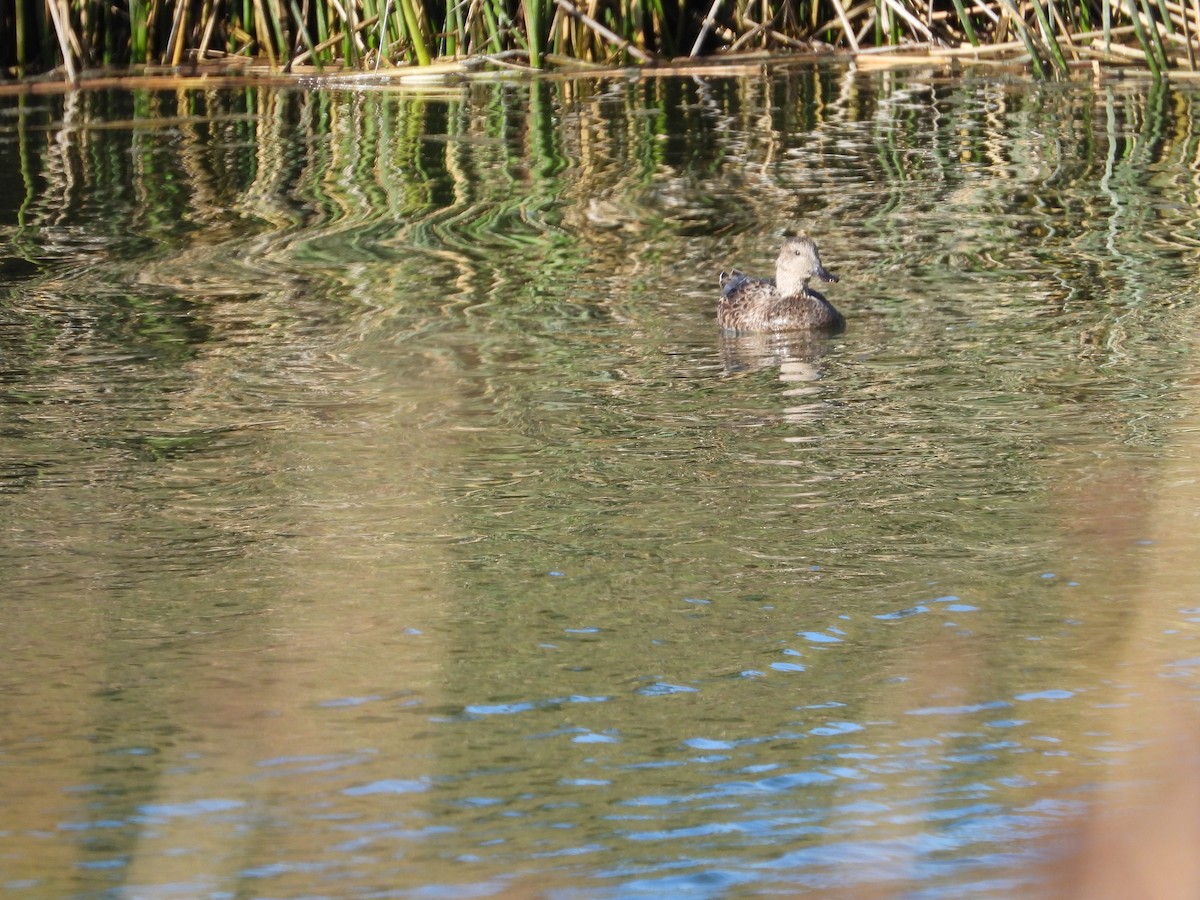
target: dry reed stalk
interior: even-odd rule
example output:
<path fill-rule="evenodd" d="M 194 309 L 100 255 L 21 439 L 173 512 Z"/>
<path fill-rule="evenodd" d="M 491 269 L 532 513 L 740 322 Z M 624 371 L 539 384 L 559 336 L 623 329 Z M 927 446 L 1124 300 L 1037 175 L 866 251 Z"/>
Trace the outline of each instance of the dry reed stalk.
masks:
<path fill-rule="evenodd" d="M 878 56 L 882 57 L 897 56 L 906 58 L 919 55 L 917 51 L 933 52 L 942 49 L 927 42 L 907 42 L 901 45 L 888 45 L 862 48 L 857 56 L 870 57 Z"/>
<path fill-rule="evenodd" d="M 254 37 L 258 46 L 262 48 L 266 55 L 270 66 L 274 68 L 278 65 L 273 44 L 268 34 L 265 41 L 260 29 L 265 29 L 267 19 L 263 5 L 263 0 L 252 0 L 255 10 Z"/>
<path fill-rule="evenodd" d="M 1098 39 L 1092 42 L 1090 46 L 1094 50 L 1099 50 L 1111 56 L 1139 62 L 1143 62 L 1147 59 L 1143 50 L 1129 47 L 1119 44 L 1110 44 L 1106 46 L 1104 40 Z"/>
<path fill-rule="evenodd" d="M 1193 49 L 1191 37 L 1189 33 L 1189 24 L 1186 14 L 1180 17 L 1186 49 L 1189 70 L 1196 71 L 1196 62 Z"/>
<path fill-rule="evenodd" d="M 856 36 L 856 38 L 860 43 L 864 41 L 868 33 L 877 26 L 878 20 L 876 11 L 872 10 L 866 18 L 862 27 Z"/>
<path fill-rule="evenodd" d="M 500 54 L 493 54 L 483 55 L 477 58 L 503 69 L 528 73 L 537 71 L 536 67 L 529 64 L 522 64 L 511 61 L 510 57 L 523 57 L 528 60 L 529 56 L 528 51 L 522 50 L 506 51 Z M 485 78 L 499 75 L 504 73 L 494 73 L 483 70 L 472 75 Z M 428 67 L 421 67 L 423 70 Z"/>
<path fill-rule="evenodd" d="M 734 53 L 739 52 L 744 45 L 748 44 L 755 38 L 767 32 L 767 27 L 759 23 L 751 23 L 751 27 L 741 35 L 730 45 L 729 52 Z"/>
<path fill-rule="evenodd" d="M 311 56 L 329 49 L 342 42 L 346 36 L 342 31 L 331 35 L 324 41 L 315 45 L 310 49 L 303 51 L 294 58 L 292 64 L 293 68 L 304 62 Z M 360 32 L 369 29 L 380 22 L 378 15 L 359 21 L 358 28 Z"/>
<path fill-rule="evenodd" d="M 983 13 L 991 19 L 994 24 L 999 24 L 1000 20 L 1000 16 L 992 9 L 990 5 L 983 3 L 982 0 L 973 0 L 973 6 L 979 11 Z"/>
<path fill-rule="evenodd" d="M 1197 26 L 1192 17 L 1191 12 L 1180 5 L 1175 5 L 1167 4 L 1168 14 L 1170 19 L 1174 24 L 1178 25 L 1185 35 L 1193 33 L 1197 31 Z"/>
<path fill-rule="evenodd" d="M 1058 30 L 1069 49 L 1074 60 L 1078 62 L 1080 58 L 1079 54 L 1071 35 L 1070 30 L 1067 25 L 1063 20 L 1053 0 L 1048 0 L 1048 5 L 1051 11 L 1053 17 L 1058 26 Z"/>
<path fill-rule="evenodd" d="M 950 58 L 928 52 L 920 53 L 896 52 L 897 53 L 861 54 L 855 58 L 856 65 L 862 70 L 873 70 L 925 65 L 943 67 L 950 64 Z"/>
<path fill-rule="evenodd" d="M 183 48 L 183 33 L 186 27 L 188 3 L 181 2 L 176 5 L 175 14 L 172 20 L 172 27 L 169 35 L 166 49 L 162 60 L 173 66 L 179 65 Z"/>
<path fill-rule="evenodd" d="M 1019 36 L 1024 44 L 1036 76 L 1040 78 L 1047 77 L 1042 62 L 1040 49 L 1031 32 L 1021 11 L 1017 9 L 1012 0 L 1000 0 L 1000 4 L 1008 19 L 1015 27 Z"/>
<path fill-rule="evenodd" d="M 707 36 L 711 31 L 715 22 L 715 18 L 720 6 L 721 0 L 713 0 L 712 4 L 707 15 L 703 21 L 701 29 L 688 56 L 694 58 L 699 55 L 700 48 Z"/>
<path fill-rule="evenodd" d="M 953 58 L 964 58 L 998 56 L 1009 54 L 1023 50 L 1026 46 L 1020 41 L 1011 41 L 991 44 L 985 44 L 978 47 L 953 47 L 937 48 L 937 56 Z"/>
<path fill-rule="evenodd" d="M 86 45 L 81 42 L 75 30 L 71 25 L 70 10 L 69 0 L 62 0 L 62 10 L 63 20 L 67 23 L 66 28 L 66 37 L 69 45 L 76 59 L 82 63 L 88 58 L 84 48 Z"/>
<path fill-rule="evenodd" d="M 852 51 L 858 53 L 860 48 L 849 21 L 841 0 L 831 0 L 840 24 Z"/>
<path fill-rule="evenodd" d="M 69 17 L 68 12 L 59 5 L 59 0 L 46 0 L 48 9 L 50 13 L 62 55 L 64 67 L 67 73 L 69 81 L 73 84 L 77 84 L 78 78 L 67 36 Z"/>
<path fill-rule="evenodd" d="M 1171 0 L 1164 0 L 1163 6 L 1169 13 L 1173 19 L 1186 18 L 1189 20 L 1189 30 L 1195 30 L 1195 23 L 1190 21 L 1192 17 L 1192 11 L 1187 8 L 1183 2 L 1171 2 Z"/>
<path fill-rule="evenodd" d="M 330 0 L 331 4 L 339 16 L 344 25 L 343 36 L 347 41 L 346 46 L 352 51 L 347 57 L 347 63 L 353 64 L 355 50 L 361 58 L 366 55 L 366 48 L 359 32 L 359 28 L 356 18 L 356 7 L 355 0 L 351 0 L 348 6 L 343 7 L 339 0 Z"/>
<path fill-rule="evenodd" d="M 1046 13 L 1042 6 L 1041 0 L 1031 0 L 1021 11 L 1027 15 L 1027 10 L 1032 7 L 1039 29 L 1042 43 L 1047 49 L 1052 63 L 1056 72 L 1064 75 L 1068 69 L 1065 57 L 1057 40 L 1056 35 L 1048 20 Z"/>
<path fill-rule="evenodd" d="M 556 54 L 544 54 L 544 59 L 553 65 L 562 69 L 569 75 L 575 74 L 571 70 L 592 74 L 601 71 L 609 71 L 610 67 L 602 64 Z"/>
<path fill-rule="evenodd" d="M 1164 24 L 1157 19 L 1152 14 L 1148 0 L 1141 0 L 1142 12 L 1152 39 L 1152 44 L 1164 69 L 1170 68 L 1170 62 L 1167 57 L 1163 41 Z M 1172 30 L 1168 21 L 1165 26 L 1165 31 L 1168 35 Z"/>
<path fill-rule="evenodd" d="M 776 30 L 771 29 L 768 34 L 774 42 L 798 50 L 811 50 L 813 45 L 820 42 L 807 42 L 801 41 L 786 35 Z"/>
<path fill-rule="evenodd" d="M 918 19 L 906 10 L 898 0 L 884 0 L 884 3 L 915 30 L 923 34 L 928 41 L 933 42 L 936 40 L 931 31 Z"/>
<path fill-rule="evenodd" d="M 280 0 L 266 0 L 271 30 L 276 47 L 284 62 L 286 72 L 286 64 L 290 58 L 289 51 L 289 42 L 283 24 L 284 18 L 280 4 Z"/>
<path fill-rule="evenodd" d="M 1151 70 L 1155 77 L 1159 77 L 1160 71 L 1148 38 L 1142 25 L 1135 0 L 1122 0 L 1126 14 L 1133 24 L 1138 41 L 1142 48 L 1143 57 L 1146 64 Z"/>
<path fill-rule="evenodd" d="M 322 67 L 320 62 L 314 50 L 314 46 L 312 40 L 304 23 L 305 20 L 296 4 L 296 0 L 289 0 L 289 5 L 299 32 L 300 39 L 304 43 L 306 50 L 312 57 L 316 68 L 319 72 Z M 290 70 L 296 61 L 294 56 L 289 62 L 286 68 Z"/>
<path fill-rule="evenodd" d="M 437 59 L 487 51 L 497 67 L 517 66 L 496 55 L 515 45 L 527 52 L 534 68 L 549 65 L 579 64 L 624 53 L 643 65 L 657 58 L 640 45 L 639 32 L 661 47 L 671 47 L 660 2 L 593 0 L 452 0 L 443 13 L 421 0 L 238 0 L 232 6 L 213 0 L 134 0 L 129 26 L 135 32 L 124 58 L 179 67 L 187 59 L 205 60 L 215 40 L 231 52 L 261 54 L 275 70 L 301 64 L 361 65 L 372 57 L 376 67 L 389 65 L 391 55 L 402 52 L 424 66 Z M 754 45 L 812 49 L 811 36 L 828 37 L 851 54 L 901 52 L 911 55 L 917 44 L 946 45 L 962 60 L 976 60 L 1018 55 L 1022 46 L 1037 77 L 1067 71 L 1069 64 L 1096 57 L 1083 26 L 1101 18 L 1106 46 L 1123 33 L 1154 76 L 1181 66 L 1195 72 L 1200 65 L 1200 0 L 1118 0 L 1115 14 L 1121 27 L 1113 28 L 1113 0 L 1084 0 L 1088 5 L 1063 8 L 1054 0 L 940 0 L 937 10 L 931 0 L 814 0 L 809 5 L 737 0 L 724 8 L 721 0 L 684 0 L 679 10 L 690 19 L 687 33 L 676 36 L 691 59 L 698 58 L 706 42 L 719 41 L 723 58 Z M 43 0 L 68 80 L 78 80 L 80 66 L 93 59 L 111 60 L 112 46 L 102 45 L 109 19 L 94 15 L 95 0 Z M 524 10 L 515 22 L 510 11 Z"/>
<path fill-rule="evenodd" d="M 670 77 L 685 77 L 700 76 L 713 73 L 714 67 L 701 61 L 693 65 L 688 63 L 689 57 L 683 57 L 678 64 L 672 65 L 656 66 L 639 73 L 644 78 L 656 79 Z M 748 76 L 761 75 L 763 71 L 762 64 L 735 64 L 729 66 L 721 65 L 717 70 L 722 74 L 728 74 L 734 76 Z"/>
<path fill-rule="evenodd" d="M 569 0 L 555 0 L 556 4 L 563 10 L 565 14 L 579 21 L 607 41 L 617 47 L 618 52 L 622 51 L 629 52 L 631 56 L 645 63 L 650 63 L 653 59 L 643 51 L 627 40 L 617 35 L 597 21 L 576 8 Z"/>
<path fill-rule="evenodd" d="M 1199 38 L 1200 36 L 1200 0 L 1192 0 L 1192 9 L 1194 17 L 1193 19 L 1195 26 L 1195 30 Z M 1181 7 L 1182 5 L 1182 0 L 1181 1 Z"/>
<path fill-rule="evenodd" d="M 205 4 L 201 13 L 201 19 L 205 24 L 200 43 L 197 49 L 197 56 L 203 57 L 209 46 L 216 23 L 217 18 L 216 11 L 216 4 L 211 0 L 205 0 Z"/>
<path fill-rule="evenodd" d="M 853 21 L 861 16 L 869 14 L 874 11 L 875 7 L 874 0 L 863 0 L 865 1 L 852 6 L 847 9 L 847 15 L 849 19 Z"/>

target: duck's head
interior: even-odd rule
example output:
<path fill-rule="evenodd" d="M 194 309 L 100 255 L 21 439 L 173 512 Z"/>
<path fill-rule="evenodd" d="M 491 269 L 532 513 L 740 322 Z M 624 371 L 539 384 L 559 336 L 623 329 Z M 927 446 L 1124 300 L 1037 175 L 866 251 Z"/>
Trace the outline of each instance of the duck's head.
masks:
<path fill-rule="evenodd" d="M 814 277 L 826 282 L 837 282 L 839 277 L 824 268 L 821 263 L 817 247 L 814 241 L 806 235 L 788 238 L 782 246 L 776 265 L 776 282 L 779 292 L 786 297 L 801 294 L 805 289 L 809 280 Z"/>

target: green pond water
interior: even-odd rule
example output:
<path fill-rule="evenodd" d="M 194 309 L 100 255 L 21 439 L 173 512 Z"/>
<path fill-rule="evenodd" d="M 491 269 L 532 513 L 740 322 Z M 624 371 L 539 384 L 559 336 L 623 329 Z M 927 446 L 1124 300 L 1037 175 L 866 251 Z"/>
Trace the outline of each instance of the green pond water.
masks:
<path fill-rule="evenodd" d="M 1137 719 L 1161 688 L 1168 722 L 1194 722 L 1200 689 L 1200 356 L 1200 92 L 1136 80 L 1061 84 L 818 68 L 760 77 L 491 83 L 424 91 L 252 88 L 0 98 L 0 895 L 13 898 L 503 897 L 592 898 L 791 896 L 1013 897 L 1037 890 L 1063 830 L 1119 786 L 1175 778 L 1168 768 L 1138 782 L 1135 758 L 1163 735 Z M 850 323 L 840 337 L 722 338 L 714 322 L 718 272 L 733 266 L 768 275 L 783 234 L 810 230 L 840 282 L 826 292 Z"/>

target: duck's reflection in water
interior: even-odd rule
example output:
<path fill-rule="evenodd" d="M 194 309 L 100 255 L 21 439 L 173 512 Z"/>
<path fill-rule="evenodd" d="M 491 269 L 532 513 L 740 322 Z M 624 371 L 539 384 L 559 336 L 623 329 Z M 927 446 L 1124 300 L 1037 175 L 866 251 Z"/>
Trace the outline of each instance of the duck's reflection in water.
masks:
<path fill-rule="evenodd" d="M 824 391 L 820 384 L 825 371 L 821 361 L 836 345 L 835 339 L 827 335 L 808 332 L 786 332 L 741 335 L 722 333 L 720 337 L 720 353 L 725 372 L 730 375 L 754 372 L 769 368 L 776 369 L 784 388 L 780 395 L 792 401 L 781 412 L 784 420 L 797 423 L 811 422 L 825 411 L 827 404 L 818 398 Z"/>

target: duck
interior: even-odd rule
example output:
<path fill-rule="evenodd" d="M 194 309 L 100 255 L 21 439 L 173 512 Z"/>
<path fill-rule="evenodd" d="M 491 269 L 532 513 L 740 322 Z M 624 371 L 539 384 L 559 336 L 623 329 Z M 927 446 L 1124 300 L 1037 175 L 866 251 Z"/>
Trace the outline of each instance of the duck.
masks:
<path fill-rule="evenodd" d="M 717 322 L 726 333 L 741 334 L 802 331 L 841 332 L 845 327 L 845 319 L 825 297 L 807 285 L 814 276 L 824 282 L 835 283 L 840 279 L 822 266 L 815 241 L 806 234 L 785 239 L 776 262 L 775 278 L 755 278 L 735 269 L 720 274 L 721 297 L 718 302 Z"/>

